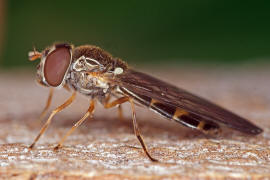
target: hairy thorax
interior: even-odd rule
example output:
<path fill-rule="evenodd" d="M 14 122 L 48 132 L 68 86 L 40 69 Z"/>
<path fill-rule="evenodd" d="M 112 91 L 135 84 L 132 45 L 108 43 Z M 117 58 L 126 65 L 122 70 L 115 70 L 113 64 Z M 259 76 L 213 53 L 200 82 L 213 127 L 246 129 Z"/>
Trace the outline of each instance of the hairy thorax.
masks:
<path fill-rule="evenodd" d="M 116 87 L 111 80 L 115 77 L 123 73 L 127 69 L 127 65 L 123 61 L 118 58 L 114 58 L 108 53 L 97 47 L 93 46 L 81 46 L 73 49 L 73 59 L 69 70 L 67 74 L 66 83 L 68 86 L 81 93 L 85 95 L 93 98 L 97 98 L 101 100 L 107 95 L 112 94 Z"/>

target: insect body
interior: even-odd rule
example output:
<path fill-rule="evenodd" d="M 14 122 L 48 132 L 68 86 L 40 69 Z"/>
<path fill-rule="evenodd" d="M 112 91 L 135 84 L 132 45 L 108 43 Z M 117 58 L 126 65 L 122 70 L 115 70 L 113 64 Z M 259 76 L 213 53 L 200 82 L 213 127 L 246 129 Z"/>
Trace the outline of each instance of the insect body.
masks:
<path fill-rule="evenodd" d="M 89 97 L 90 101 L 90 106 L 85 114 L 67 133 L 61 140 L 56 147 L 56 149 L 60 148 L 65 140 L 87 117 L 92 115 L 95 107 L 96 100 L 102 103 L 105 108 L 119 107 L 119 111 L 121 116 L 121 104 L 127 102 L 131 104 L 134 131 L 146 154 L 152 161 L 157 161 L 149 153 L 141 136 L 139 130 L 134 109 L 134 103 L 140 104 L 156 112 L 167 119 L 171 119 L 185 126 L 199 130 L 205 133 L 214 132 L 220 129 L 220 125 L 224 125 L 244 133 L 255 135 L 261 133 L 263 130 L 241 117 L 210 102 L 181 89 L 162 81 L 143 73 L 130 69 L 127 64 L 118 58 L 114 58 L 110 54 L 95 46 L 86 45 L 77 47 L 67 44 L 55 44 L 40 53 L 36 51 L 29 52 L 29 59 L 33 60 L 40 58 L 41 60 L 37 68 L 37 80 L 40 84 L 51 88 L 50 94 L 45 108 L 41 116 L 44 116 L 51 102 L 53 92 L 53 88 L 62 87 L 72 92 L 71 97 L 64 103 L 53 111 L 44 125 L 30 148 L 32 148 L 47 128 L 55 114 L 63 109 L 73 102 L 77 91 Z M 117 99 L 109 103 L 111 96 Z"/>

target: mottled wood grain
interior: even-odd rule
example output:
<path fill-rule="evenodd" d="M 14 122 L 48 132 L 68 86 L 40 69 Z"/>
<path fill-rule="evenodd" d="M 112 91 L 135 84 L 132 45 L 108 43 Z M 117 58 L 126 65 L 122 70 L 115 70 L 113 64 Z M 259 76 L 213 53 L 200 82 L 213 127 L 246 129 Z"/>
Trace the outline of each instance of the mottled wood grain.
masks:
<path fill-rule="evenodd" d="M 138 119 L 143 136 L 153 157 L 159 159 L 160 163 L 154 163 L 148 160 L 133 133 L 129 105 L 125 105 L 125 121 L 118 120 L 116 109 L 105 110 L 99 105 L 96 110 L 94 120 L 88 120 L 68 138 L 62 149 L 56 151 L 52 149 L 68 129 L 81 117 L 88 107 L 89 100 L 81 96 L 78 97 L 75 103 L 56 116 L 52 124 L 33 150 L 28 149 L 42 125 L 37 119 L 46 101 L 48 90 L 37 85 L 34 81 L 34 74 L 26 71 L 0 72 L 0 174 L 0 178 L 27 179 L 57 179 L 61 178 L 72 179 L 147 179 L 170 178 L 199 179 L 223 179 L 250 178 L 255 179 L 270 178 L 270 85 L 269 80 L 270 74 L 267 70 L 247 69 L 237 70 L 239 69 L 213 70 L 205 69 L 199 70 L 195 68 L 187 71 L 183 67 L 182 71 L 170 70 L 170 74 L 165 74 L 166 71 L 148 71 L 152 74 L 174 83 L 181 87 L 215 102 L 231 110 L 248 119 L 264 129 L 263 135 L 255 136 L 249 136 L 227 129 L 220 135 L 216 137 L 208 137 L 196 131 L 184 127 L 174 122 L 170 122 L 147 110 L 137 107 Z M 64 90 L 56 92 L 53 102 L 53 108 L 64 101 L 70 94 Z"/>

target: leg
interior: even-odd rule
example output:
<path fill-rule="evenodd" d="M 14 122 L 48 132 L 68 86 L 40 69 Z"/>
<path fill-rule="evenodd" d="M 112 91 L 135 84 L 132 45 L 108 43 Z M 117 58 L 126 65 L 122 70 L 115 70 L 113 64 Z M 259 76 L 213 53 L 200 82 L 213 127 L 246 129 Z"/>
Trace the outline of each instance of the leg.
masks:
<path fill-rule="evenodd" d="M 121 104 L 119 104 L 118 109 L 118 115 L 120 120 L 123 121 L 124 119 L 122 108 Z"/>
<path fill-rule="evenodd" d="M 104 108 L 109 109 L 107 108 L 111 108 L 126 102 L 129 101 L 129 97 L 128 97 L 124 96 L 126 97 L 122 97 L 118 99 L 117 99 L 114 101 L 110 103 L 106 102 L 104 105 Z"/>
<path fill-rule="evenodd" d="M 135 134 L 139 141 L 141 145 L 142 146 L 144 151 L 150 160 L 154 162 L 155 162 L 159 161 L 157 160 L 152 157 L 151 156 L 148 151 L 146 146 L 141 135 L 140 134 L 140 133 L 136 119 L 135 108 L 134 109 L 134 104 L 132 99 L 129 99 L 131 106 L 132 111 L 132 115 L 134 130 Z"/>
<path fill-rule="evenodd" d="M 41 136 L 46 130 L 51 122 L 51 121 L 55 114 L 59 112 L 65 108 L 72 103 L 76 96 L 76 92 L 73 92 L 72 96 L 63 104 L 58 107 L 54 110 L 52 112 L 45 124 L 43 126 L 38 135 L 35 139 L 31 146 L 28 148 L 33 148 L 35 144 L 39 139 Z"/>
<path fill-rule="evenodd" d="M 105 108 L 110 108 L 114 107 L 118 105 L 118 115 L 120 120 L 121 120 L 125 119 L 123 118 L 123 114 L 121 104 L 127 102 L 129 98 L 128 97 L 124 97 L 117 99 L 114 101 L 110 103 L 109 104 L 110 96 L 107 96 L 105 100 L 104 107 Z"/>
<path fill-rule="evenodd" d="M 132 111 L 132 115 L 134 130 L 136 136 L 141 144 L 141 147 L 142 145 L 144 151 L 150 160 L 154 162 L 157 162 L 157 160 L 151 157 L 151 155 L 149 154 L 145 144 L 142 137 L 141 137 L 138 126 L 136 119 L 136 117 L 134 105 L 133 100 L 128 97 L 122 97 L 118 99 L 117 99 L 114 101 L 110 103 L 106 103 L 104 106 L 105 108 L 109 108 L 114 107 L 117 105 L 119 105 L 127 101 L 129 101 L 131 105 Z"/>
<path fill-rule="evenodd" d="M 95 107 L 95 102 L 96 101 L 92 100 L 88 109 L 85 115 L 75 124 L 73 126 L 65 135 L 60 141 L 56 147 L 54 149 L 56 150 L 62 147 L 63 144 L 67 137 L 78 127 L 86 120 L 88 116 L 92 115 L 93 112 Z"/>
<path fill-rule="evenodd" d="M 39 122 L 41 122 L 41 121 L 46 114 L 51 104 L 52 99 L 54 91 L 53 87 L 52 89 L 51 87 L 50 90 L 46 105 L 43 110 L 40 116 L 39 117 Z"/>

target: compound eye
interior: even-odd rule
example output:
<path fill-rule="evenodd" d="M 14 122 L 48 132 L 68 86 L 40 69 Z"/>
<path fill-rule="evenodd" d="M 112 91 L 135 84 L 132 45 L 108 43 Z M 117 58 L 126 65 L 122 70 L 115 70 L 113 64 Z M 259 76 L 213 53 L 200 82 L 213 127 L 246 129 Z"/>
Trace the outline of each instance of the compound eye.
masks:
<path fill-rule="evenodd" d="M 59 86 L 62 82 L 67 71 L 69 67 L 71 59 L 71 56 L 70 49 L 66 47 L 59 47 L 61 48 L 57 48 L 48 55 L 45 62 L 44 67 L 44 75 L 46 80 L 49 85 L 54 87 Z"/>

